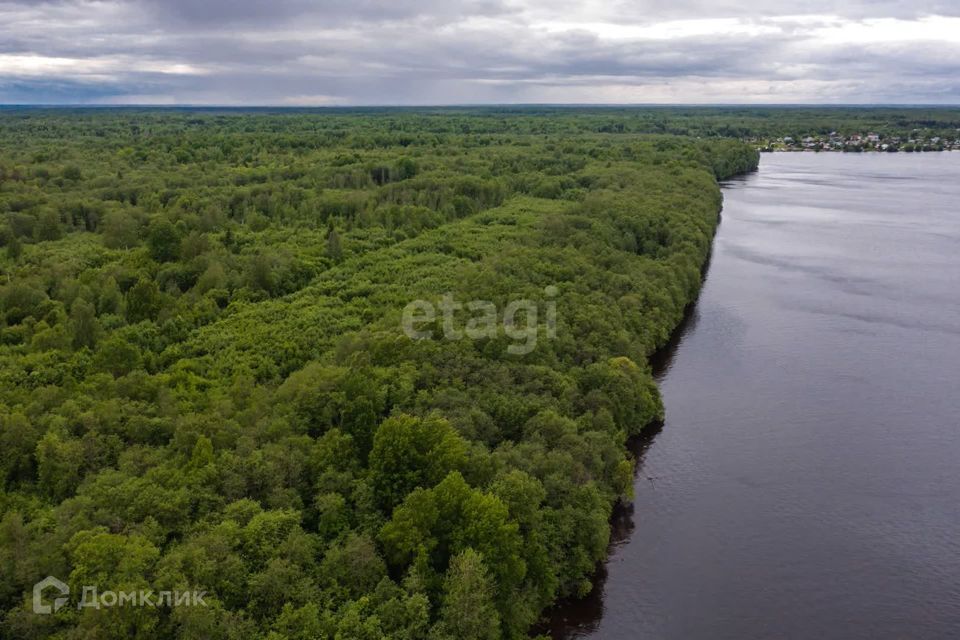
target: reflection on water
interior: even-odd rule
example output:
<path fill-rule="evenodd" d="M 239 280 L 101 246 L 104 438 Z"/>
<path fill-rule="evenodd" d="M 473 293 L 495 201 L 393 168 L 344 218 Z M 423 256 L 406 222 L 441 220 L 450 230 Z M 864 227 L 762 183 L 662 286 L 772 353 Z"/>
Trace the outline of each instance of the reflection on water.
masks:
<path fill-rule="evenodd" d="M 952 638 L 960 628 L 960 348 L 960 154 L 765 154 L 759 173 L 725 184 L 725 210 L 702 294 L 673 343 L 654 361 L 667 409 L 666 425 L 633 442 L 638 462 L 635 504 L 614 514 L 611 555 L 588 599 L 560 605 L 548 629 L 554 638 L 652 639 L 839 638 Z"/>

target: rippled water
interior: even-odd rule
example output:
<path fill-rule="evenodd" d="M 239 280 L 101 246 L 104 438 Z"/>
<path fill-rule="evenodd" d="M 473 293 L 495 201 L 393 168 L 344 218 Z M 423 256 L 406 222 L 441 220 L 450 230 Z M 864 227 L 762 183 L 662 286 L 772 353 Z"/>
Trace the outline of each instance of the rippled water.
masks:
<path fill-rule="evenodd" d="M 615 546 L 593 597 L 563 606 L 553 623 L 556 638 L 752 640 L 762 638 L 913 639 L 960 638 L 960 215 L 960 153 L 935 154 L 765 154 L 758 173 L 726 185 L 724 213 L 702 295 L 659 376 L 667 410 L 667 424 L 640 444 L 635 507 L 617 517 Z"/>

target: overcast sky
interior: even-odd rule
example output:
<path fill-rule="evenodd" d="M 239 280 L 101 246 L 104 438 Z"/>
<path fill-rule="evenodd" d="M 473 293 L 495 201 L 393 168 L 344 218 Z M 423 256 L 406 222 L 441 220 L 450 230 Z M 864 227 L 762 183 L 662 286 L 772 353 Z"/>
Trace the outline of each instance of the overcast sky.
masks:
<path fill-rule="evenodd" d="M 810 0 L 804 3 L 775 0 L 599 0 L 479 0 L 463 2 L 448 0 L 130 0 L 45 2 L 0 0 L 0 103 L 214 104 L 299 105 L 534 103 L 960 103 L 960 0 Z"/>

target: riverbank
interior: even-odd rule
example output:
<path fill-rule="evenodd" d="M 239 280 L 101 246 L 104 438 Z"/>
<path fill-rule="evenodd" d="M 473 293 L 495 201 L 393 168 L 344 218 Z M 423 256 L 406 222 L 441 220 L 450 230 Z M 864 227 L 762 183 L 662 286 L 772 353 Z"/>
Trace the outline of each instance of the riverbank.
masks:
<path fill-rule="evenodd" d="M 955 148 L 907 150 L 891 149 L 860 149 L 856 150 L 848 149 L 830 149 L 808 148 L 761 148 L 757 150 L 761 153 L 867 153 L 940 153 L 945 152 L 960 151 L 960 147 Z"/>
<path fill-rule="evenodd" d="M 811 135 L 796 139 L 790 136 L 773 139 L 752 139 L 747 141 L 758 145 L 759 151 L 800 151 L 857 153 L 864 152 L 928 152 L 960 150 L 960 128 L 955 137 L 917 133 L 901 135 L 883 135 L 875 133 L 857 134 L 846 136 L 832 132 L 828 135 Z"/>
<path fill-rule="evenodd" d="M 552 631 L 554 638 L 731 640 L 748 637 L 814 637 L 861 640 L 879 637 L 948 637 L 960 622 L 953 577 L 960 571 L 960 559 L 950 534 L 960 525 L 958 501 L 960 438 L 953 425 L 960 409 L 950 373 L 960 353 L 959 308 L 952 291 L 960 224 L 954 213 L 960 157 L 952 153 L 910 157 L 876 154 L 852 160 L 842 155 L 775 154 L 764 158 L 759 172 L 726 184 L 724 212 L 704 288 L 667 368 L 658 380 L 666 408 L 666 423 L 644 446 L 636 480 L 634 508 L 617 526 L 628 535 L 612 546 L 601 592 L 568 611 Z"/>
<path fill-rule="evenodd" d="M 557 640 L 568 639 L 571 629 L 576 629 L 577 633 L 588 631 L 592 625 L 598 622 L 603 608 L 603 597 L 607 575 L 607 567 L 619 545 L 629 541 L 634 528 L 633 521 L 635 510 L 634 501 L 620 501 L 614 505 L 610 519 L 610 536 L 606 558 L 600 563 L 591 579 L 593 586 L 589 593 L 581 597 L 566 597 L 557 602 L 543 613 L 543 621 L 532 629 L 532 635 L 547 635 Z M 648 361 L 659 394 L 659 383 L 670 368 L 683 337 L 695 322 L 699 291 L 684 308 L 681 319 L 671 332 L 667 341 L 659 346 L 649 357 Z M 633 471 L 636 482 L 648 481 L 654 483 L 655 479 L 642 473 L 644 455 L 664 426 L 662 417 L 648 424 L 637 434 L 631 437 L 626 444 L 634 463 Z M 721 189 L 722 182 L 746 176 L 757 171 L 760 165 L 760 153 L 718 174 L 717 189 Z M 713 255 L 712 241 L 700 268 L 700 287 L 705 283 Z M 723 206 L 721 198 L 712 232 L 714 238 L 721 223 Z"/>

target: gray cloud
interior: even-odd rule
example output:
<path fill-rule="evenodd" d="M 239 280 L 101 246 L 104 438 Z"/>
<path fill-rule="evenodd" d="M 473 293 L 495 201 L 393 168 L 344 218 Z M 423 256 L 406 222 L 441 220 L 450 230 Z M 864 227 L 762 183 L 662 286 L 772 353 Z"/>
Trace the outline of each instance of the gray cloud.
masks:
<path fill-rule="evenodd" d="M 139 4 L 157 19 L 188 27 L 254 24 L 260 26 L 287 24 L 302 20 L 328 27 L 348 25 L 373 25 L 416 18 L 428 18 L 439 22 L 456 20 L 465 15 L 477 16 L 506 14 L 512 11 L 506 4 L 497 0 L 473 0 L 457 3 L 440 0 L 393 0 L 389 2 L 370 0 L 246 0 L 239 2 L 232 0 L 144 0 Z"/>
<path fill-rule="evenodd" d="M 762 8 L 732 0 L 705 2 L 646 0 L 642 2 L 491 0 L 455 3 L 438 0 L 356 1 L 260 0 L 113 0 L 53 2 L 0 2 L 0 102 L 152 102 L 234 104 L 435 104 L 501 102 L 960 102 L 960 3 L 895 0 L 841 2 L 814 0 L 799 15 L 796 2 L 765 2 Z"/>

